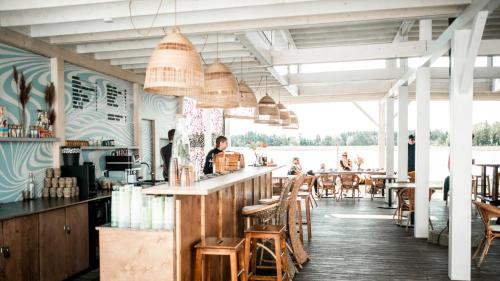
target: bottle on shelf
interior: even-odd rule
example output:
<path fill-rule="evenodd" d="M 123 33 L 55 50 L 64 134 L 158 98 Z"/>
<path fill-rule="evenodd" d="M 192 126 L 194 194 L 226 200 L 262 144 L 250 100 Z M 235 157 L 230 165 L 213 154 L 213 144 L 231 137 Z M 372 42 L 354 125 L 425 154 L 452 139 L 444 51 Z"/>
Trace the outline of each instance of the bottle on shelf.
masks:
<path fill-rule="evenodd" d="M 28 184 L 27 189 L 28 199 L 33 200 L 31 199 L 35 199 L 35 187 L 34 176 L 32 172 L 30 172 L 29 175 Z"/>

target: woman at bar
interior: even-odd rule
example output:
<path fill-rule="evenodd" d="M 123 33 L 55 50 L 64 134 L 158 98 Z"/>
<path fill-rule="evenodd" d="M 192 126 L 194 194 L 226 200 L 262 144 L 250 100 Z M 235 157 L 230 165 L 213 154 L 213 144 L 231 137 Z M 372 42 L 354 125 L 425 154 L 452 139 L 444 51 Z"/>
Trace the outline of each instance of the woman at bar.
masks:
<path fill-rule="evenodd" d="M 219 153 L 224 151 L 227 147 L 227 138 L 224 136 L 218 136 L 216 140 L 216 147 L 209 152 L 206 157 L 205 164 L 203 170 L 203 172 L 205 175 L 214 173 L 213 168 L 213 164 L 214 156 Z"/>
<path fill-rule="evenodd" d="M 348 156 L 347 152 L 343 152 L 342 157 L 340 161 L 340 167 L 345 171 L 351 171 L 352 169 L 352 163 L 351 159 L 348 158 Z"/>
<path fill-rule="evenodd" d="M 290 169 L 288 174 L 291 175 L 299 175 L 303 173 L 302 167 L 300 163 L 300 161 L 298 157 L 294 157 L 292 163 L 292 165 Z"/>

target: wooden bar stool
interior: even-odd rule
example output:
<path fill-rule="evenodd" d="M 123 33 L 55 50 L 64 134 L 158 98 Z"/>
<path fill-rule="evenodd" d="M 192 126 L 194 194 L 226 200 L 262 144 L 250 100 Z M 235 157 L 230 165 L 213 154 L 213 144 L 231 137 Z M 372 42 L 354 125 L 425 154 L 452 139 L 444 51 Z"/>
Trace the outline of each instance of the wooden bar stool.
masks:
<path fill-rule="evenodd" d="M 301 212 L 301 205 L 303 201 L 306 214 L 305 219 L 305 221 L 302 220 L 302 215 L 300 212 L 300 224 L 305 225 L 306 225 L 307 235 L 307 241 L 311 241 L 312 234 L 311 223 L 311 200 L 309 195 L 305 193 L 301 192 L 298 193 L 297 201 L 298 211 Z M 300 231 L 302 232 L 302 226 L 299 227 L 301 227 Z"/>
<path fill-rule="evenodd" d="M 245 239 L 241 238 L 223 238 L 209 237 L 202 240 L 195 246 L 196 252 L 195 277 L 195 281 L 202 281 L 203 257 L 208 258 L 207 263 L 210 264 L 210 255 L 223 256 L 229 256 L 230 260 L 231 276 L 231 281 L 237 281 L 240 276 L 242 281 L 247 281 L 247 271 L 245 265 L 244 252 L 244 248 Z M 204 273 L 205 280 L 210 280 L 210 266 L 207 266 Z"/>
<path fill-rule="evenodd" d="M 255 225 L 246 230 L 245 231 L 245 267 L 247 271 L 248 280 L 290 280 L 289 276 L 286 249 L 286 238 L 285 225 Z M 256 270 L 257 244 L 259 239 L 261 240 L 265 239 L 274 242 L 274 251 L 273 255 L 276 262 L 276 276 L 270 276 L 256 275 Z M 258 246 L 265 247 L 262 244 Z M 268 249 L 271 254 L 273 252 Z"/>

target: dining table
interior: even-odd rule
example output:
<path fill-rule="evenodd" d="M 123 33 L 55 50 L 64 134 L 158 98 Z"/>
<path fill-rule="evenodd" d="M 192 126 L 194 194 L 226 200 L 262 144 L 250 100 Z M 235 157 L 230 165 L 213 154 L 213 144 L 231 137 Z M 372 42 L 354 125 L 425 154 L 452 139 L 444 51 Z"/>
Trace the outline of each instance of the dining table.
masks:
<path fill-rule="evenodd" d="M 392 196 L 393 192 L 404 188 L 414 188 L 416 187 L 416 183 L 407 181 L 395 181 L 397 182 L 387 183 L 386 186 L 388 196 L 388 200 L 386 205 L 379 206 L 379 208 L 390 209 L 395 209 L 398 207 L 393 204 L 393 200 Z M 443 184 L 442 182 L 434 181 L 429 181 L 429 189 L 440 190 L 438 189 L 443 189 Z"/>
<path fill-rule="evenodd" d="M 493 205 L 500 206 L 500 201 L 498 200 L 499 186 L 498 176 L 498 172 L 500 165 L 500 163 L 488 162 L 490 163 L 475 163 L 475 165 L 481 168 L 481 191 L 480 198 L 482 202 L 488 202 Z M 491 196 L 486 196 L 486 189 L 487 169 L 488 167 L 492 168 L 492 177 Z"/>

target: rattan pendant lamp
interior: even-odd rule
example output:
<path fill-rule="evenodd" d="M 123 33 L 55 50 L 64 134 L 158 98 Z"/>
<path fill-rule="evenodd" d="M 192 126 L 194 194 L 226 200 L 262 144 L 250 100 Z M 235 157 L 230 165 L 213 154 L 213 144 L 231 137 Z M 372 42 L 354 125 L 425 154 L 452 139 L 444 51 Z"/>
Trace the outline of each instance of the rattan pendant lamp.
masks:
<path fill-rule="evenodd" d="M 290 124 L 288 126 L 284 126 L 283 129 L 299 129 L 298 117 L 297 116 L 293 111 L 289 111 L 290 120 Z"/>
<path fill-rule="evenodd" d="M 205 84 L 204 93 L 196 98 L 198 108 L 222 108 L 226 109 L 239 107 L 240 103 L 240 94 L 237 81 L 233 74 L 227 66 L 219 61 L 218 57 L 218 33 L 217 36 L 217 59 L 205 69 Z"/>
<path fill-rule="evenodd" d="M 281 103 L 280 99 L 281 89 L 279 90 L 278 99 L 279 97 L 277 107 L 279 111 L 279 122 L 277 123 L 269 124 L 272 126 L 280 126 L 285 127 L 289 126 L 291 122 L 289 112 L 285 106 Z"/>
<path fill-rule="evenodd" d="M 202 64 L 200 56 L 190 41 L 182 34 L 177 26 L 176 15 L 176 3 L 174 0 L 174 26 L 170 32 L 164 37 L 156 47 L 151 56 L 146 71 L 144 89 L 146 92 L 171 96 L 182 96 L 197 97 L 203 93 L 204 81 L 204 76 Z"/>
<path fill-rule="evenodd" d="M 241 58 L 240 67 L 241 65 L 241 77 L 240 81 L 238 85 L 240 93 L 240 107 L 247 108 L 256 108 L 257 104 L 257 100 L 255 95 L 253 91 L 247 84 L 244 80 L 243 73 L 243 58 Z"/>
<path fill-rule="evenodd" d="M 257 104 L 255 118 L 254 122 L 258 124 L 279 124 L 279 111 L 274 100 L 268 95 L 267 88 L 267 75 L 266 77 L 266 89 L 265 96 L 261 98 Z"/>

